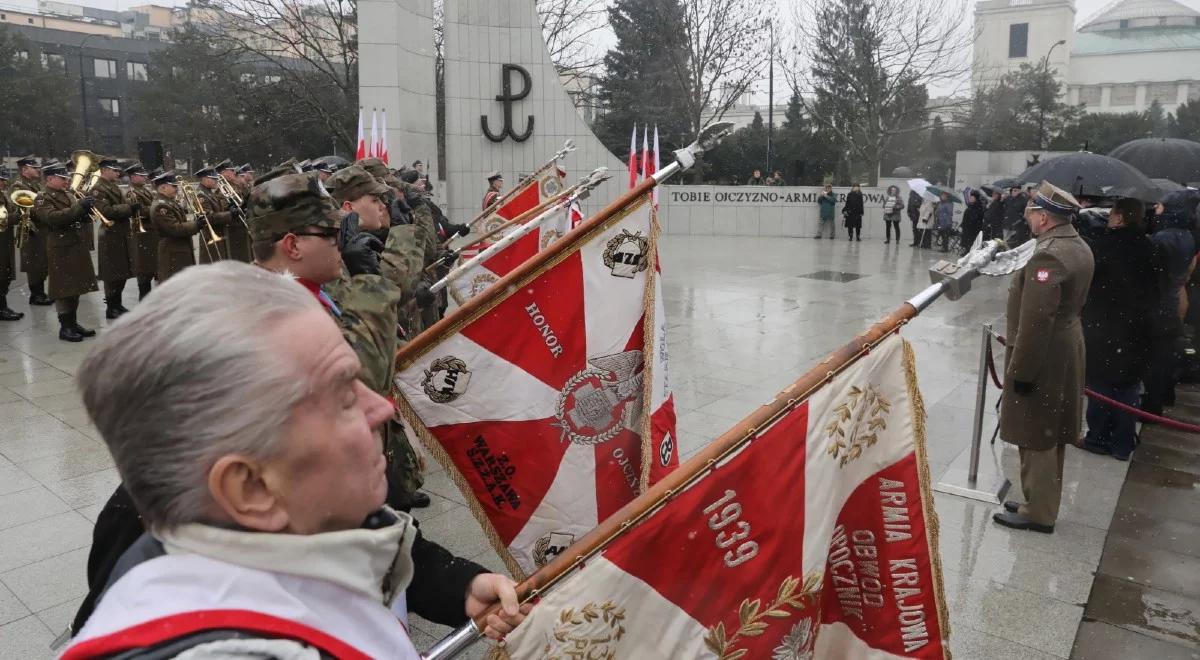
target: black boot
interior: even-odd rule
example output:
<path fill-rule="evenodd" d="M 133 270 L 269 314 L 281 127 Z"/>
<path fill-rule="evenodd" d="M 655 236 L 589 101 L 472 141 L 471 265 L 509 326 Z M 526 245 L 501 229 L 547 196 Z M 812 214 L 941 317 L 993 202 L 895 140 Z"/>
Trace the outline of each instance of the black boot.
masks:
<path fill-rule="evenodd" d="M 73 329 L 82 337 L 87 338 L 96 336 L 96 331 L 85 328 L 77 322 L 77 312 L 72 312 L 69 316 L 69 321 Z"/>
<path fill-rule="evenodd" d="M 48 306 L 53 304 L 53 300 L 45 294 L 44 287 L 44 282 L 29 283 L 31 293 L 28 304 L 42 306 Z"/>
<path fill-rule="evenodd" d="M 16 321 L 22 319 L 24 315 L 9 308 L 6 301 L 6 296 L 0 296 L 0 321 Z"/>
<path fill-rule="evenodd" d="M 60 340 L 76 343 L 82 342 L 84 337 L 76 329 L 73 321 L 74 313 L 65 313 L 58 315 L 60 323 L 60 329 L 59 336 Z"/>
<path fill-rule="evenodd" d="M 106 299 L 106 311 L 105 316 L 107 320 L 116 320 L 126 311 L 119 304 L 111 300 Z"/>
<path fill-rule="evenodd" d="M 129 310 L 123 306 L 122 302 L 124 288 L 125 290 L 126 280 L 118 280 L 113 287 L 113 293 L 112 300 L 106 300 L 113 309 L 115 309 L 118 315 L 127 313 Z"/>
<path fill-rule="evenodd" d="M 148 295 L 152 289 L 152 280 L 148 278 L 146 279 L 139 278 L 138 281 L 139 301 L 143 300 Z"/>

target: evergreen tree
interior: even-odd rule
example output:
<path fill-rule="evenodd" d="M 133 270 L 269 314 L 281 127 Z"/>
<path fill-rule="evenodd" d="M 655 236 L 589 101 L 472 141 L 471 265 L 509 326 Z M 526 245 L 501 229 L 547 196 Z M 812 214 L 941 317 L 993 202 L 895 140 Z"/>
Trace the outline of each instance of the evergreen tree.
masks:
<path fill-rule="evenodd" d="M 627 156 L 629 137 L 634 125 L 658 124 L 663 152 L 691 142 L 685 102 L 686 93 L 672 69 L 668 51 L 687 52 L 682 29 L 684 10 L 679 0 L 616 0 L 608 11 L 609 22 L 617 41 L 604 57 L 605 73 L 599 82 L 598 99 L 607 112 L 596 121 L 595 132 L 608 149 L 623 161 Z"/>
<path fill-rule="evenodd" d="M 1178 138 L 1200 141 L 1200 100 L 1191 100 L 1177 108 L 1170 122 L 1170 136 Z"/>
<path fill-rule="evenodd" d="M 1149 137 L 1167 137 L 1169 134 L 1169 124 L 1167 114 L 1159 101 L 1155 99 L 1148 108 L 1146 112 L 1146 121 L 1149 131 Z"/>

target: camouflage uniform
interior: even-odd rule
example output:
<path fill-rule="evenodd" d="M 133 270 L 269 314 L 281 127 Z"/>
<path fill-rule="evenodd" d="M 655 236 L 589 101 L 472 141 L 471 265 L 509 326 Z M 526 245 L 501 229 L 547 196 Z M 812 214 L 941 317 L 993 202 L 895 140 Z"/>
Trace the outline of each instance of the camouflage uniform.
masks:
<path fill-rule="evenodd" d="M 392 281 L 380 275 L 363 274 L 351 276 L 343 266 L 341 277 L 330 283 L 317 283 L 332 303 L 325 305 L 337 322 L 344 337 L 358 356 L 362 366 L 361 381 L 374 391 L 384 396 L 392 395 L 396 352 L 398 347 L 397 328 L 398 311 L 404 292 Z M 284 172 L 263 176 L 249 197 L 248 212 L 251 239 L 255 242 L 278 240 L 287 233 L 305 227 L 340 228 L 343 215 L 314 173 L 295 174 Z M 422 483 L 416 456 L 395 415 L 386 428 L 383 450 L 388 461 L 389 491 L 397 490 L 404 495 L 415 493 Z"/>

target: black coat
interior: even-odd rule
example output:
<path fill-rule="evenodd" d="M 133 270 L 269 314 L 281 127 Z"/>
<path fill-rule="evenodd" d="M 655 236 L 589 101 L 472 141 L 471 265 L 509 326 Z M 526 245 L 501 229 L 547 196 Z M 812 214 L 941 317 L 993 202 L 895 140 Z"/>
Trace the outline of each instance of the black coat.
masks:
<path fill-rule="evenodd" d="M 983 229 L 985 210 L 982 200 L 966 205 L 961 223 L 961 229 L 963 236 L 963 242 L 965 246 L 969 247 L 974 240 L 975 236 Z"/>
<path fill-rule="evenodd" d="M 914 191 L 911 191 L 907 201 L 906 213 L 910 220 L 915 224 L 919 220 L 920 212 L 923 201 L 922 197 Z"/>
<path fill-rule="evenodd" d="M 1028 195 L 1023 193 L 1015 197 L 1011 197 L 1004 201 L 1005 214 L 1004 233 L 1010 247 L 1016 247 L 1033 238 L 1027 222 L 1023 218 L 1029 199 Z"/>
<path fill-rule="evenodd" d="M 844 207 L 842 212 L 845 218 L 845 226 L 848 228 L 861 228 L 863 213 L 864 215 L 864 195 L 860 192 L 852 191 L 847 194 Z"/>
<path fill-rule="evenodd" d="M 1003 238 L 1003 230 L 1005 215 L 1005 204 L 1003 200 L 994 200 L 989 204 L 984 213 L 984 222 L 985 238 Z"/>
<path fill-rule="evenodd" d="M 1093 252 L 1095 267 L 1086 303 L 1081 313 L 1086 351 L 1086 381 L 1116 385 L 1128 385 L 1141 379 L 1148 365 L 1152 326 L 1152 310 L 1160 296 L 1156 265 L 1155 247 L 1141 231 L 1131 226 L 1107 230 L 1087 240 Z"/>

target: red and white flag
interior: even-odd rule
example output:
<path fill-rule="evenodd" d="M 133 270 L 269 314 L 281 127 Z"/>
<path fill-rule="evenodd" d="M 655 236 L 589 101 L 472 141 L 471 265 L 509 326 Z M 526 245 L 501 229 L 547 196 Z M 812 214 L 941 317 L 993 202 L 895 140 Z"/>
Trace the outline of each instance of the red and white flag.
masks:
<path fill-rule="evenodd" d="M 357 140 L 355 160 L 361 160 L 367 158 L 367 148 L 365 140 L 363 116 L 361 107 L 360 109 L 358 120 Z"/>
<path fill-rule="evenodd" d="M 873 660 L 948 657 L 948 628 L 937 548 L 936 524 L 924 452 L 923 416 L 910 347 L 898 336 L 890 336 L 808 399 L 763 428 L 729 458 L 639 522 L 541 598 L 526 621 L 505 639 L 508 655 L 519 660 L 553 657 L 702 658 Z"/>
<path fill-rule="evenodd" d="M 402 413 L 468 498 L 471 508 L 506 565 L 518 577 L 534 571 L 641 492 L 642 459 L 650 440 L 646 400 L 657 359 L 645 353 L 654 346 L 645 308 L 653 306 L 655 272 L 650 266 L 655 242 L 647 194 L 588 233 L 568 236 L 572 243 L 540 271 L 493 296 L 454 331 L 399 368 L 396 378 Z"/>
<path fill-rule="evenodd" d="M 629 185 L 630 189 L 636 187 L 638 180 L 638 155 L 636 143 L 636 138 L 637 132 L 635 123 L 631 136 L 628 165 Z"/>
<path fill-rule="evenodd" d="M 378 156 L 384 164 L 390 164 L 389 159 L 389 155 L 387 141 L 387 132 L 386 109 L 381 111 L 381 120 Z"/>
<path fill-rule="evenodd" d="M 650 159 L 649 138 L 649 126 L 645 125 L 643 133 L 643 137 L 640 168 L 641 167 L 639 181 L 644 180 L 649 174 Z"/>
<path fill-rule="evenodd" d="M 658 129 L 656 124 L 654 132 L 654 135 L 650 174 L 652 175 L 658 172 L 660 168 L 660 146 Z M 656 185 L 652 192 L 654 207 L 658 207 L 660 190 Z"/>
<path fill-rule="evenodd" d="M 377 110 L 373 108 L 372 115 L 372 121 L 370 131 L 370 138 L 367 150 L 367 157 L 369 158 L 378 157 L 378 141 L 377 118 Z"/>
<path fill-rule="evenodd" d="M 657 457 L 643 456 L 643 477 L 649 486 L 657 483 L 660 479 L 679 465 L 675 404 L 669 378 L 669 355 L 667 341 L 667 319 L 663 303 L 661 284 L 661 262 L 656 251 L 653 258 L 656 271 L 653 296 L 654 305 L 648 327 L 653 328 L 653 348 L 650 352 L 656 360 L 652 373 L 652 381 L 650 389 L 650 410 L 651 445 L 658 453 Z M 657 207 L 652 205 L 651 211 L 657 233 L 659 226 L 657 216 Z"/>
<path fill-rule="evenodd" d="M 498 228 L 507 221 L 512 220 L 541 205 L 554 199 L 563 191 L 566 172 L 555 164 L 540 170 L 520 183 L 518 190 L 508 195 L 508 199 L 493 213 L 473 224 L 473 228 L 477 233 L 466 237 L 467 247 L 460 251 L 464 260 L 469 259 L 495 242 L 495 238 L 482 242 L 474 240 Z"/>

